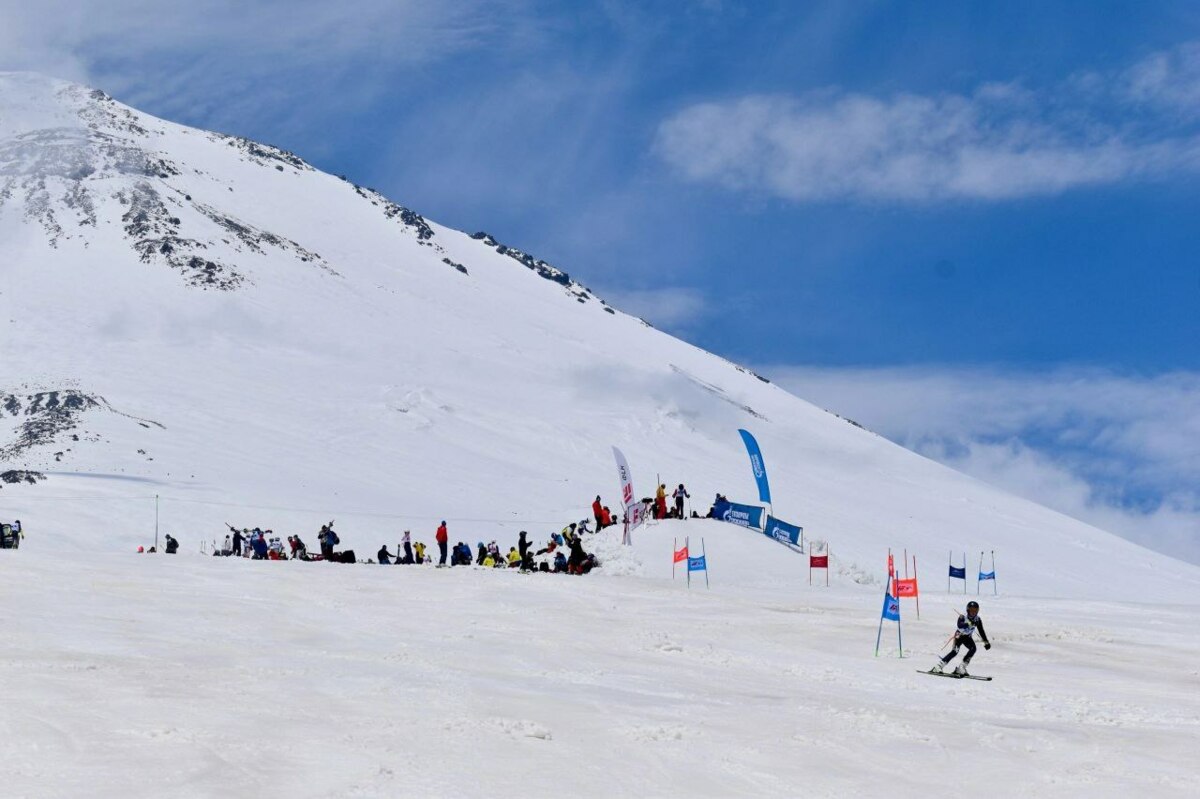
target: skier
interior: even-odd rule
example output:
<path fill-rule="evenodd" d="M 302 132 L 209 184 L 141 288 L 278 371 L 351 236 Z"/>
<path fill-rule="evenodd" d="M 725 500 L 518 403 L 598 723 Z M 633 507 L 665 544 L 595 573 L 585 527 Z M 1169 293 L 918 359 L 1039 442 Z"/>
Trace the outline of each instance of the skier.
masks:
<path fill-rule="evenodd" d="M 592 504 L 592 510 L 596 521 L 597 529 L 601 529 L 605 526 L 603 522 L 603 508 L 600 497 L 598 494 Z"/>
<path fill-rule="evenodd" d="M 678 488 L 673 493 L 676 515 L 680 519 L 685 518 L 684 513 L 684 501 L 686 497 L 690 499 L 690 495 L 686 490 L 683 484 L 679 484 Z"/>
<path fill-rule="evenodd" d="M 440 553 L 439 566 L 445 566 L 447 555 L 448 533 L 446 522 L 442 520 L 436 532 L 436 539 Z"/>
<path fill-rule="evenodd" d="M 986 634 L 979 612 L 979 604 L 975 600 L 967 603 L 965 614 L 958 615 L 957 626 L 953 640 L 953 647 L 951 651 L 940 659 L 930 671 L 934 673 L 942 673 L 944 668 L 958 653 L 960 647 L 966 648 L 966 652 L 960 665 L 954 669 L 953 674 L 960 677 L 969 676 L 966 668 L 976 652 L 977 648 L 973 639 L 973 634 L 977 629 L 986 650 L 990 650 L 991 646 Z"/>

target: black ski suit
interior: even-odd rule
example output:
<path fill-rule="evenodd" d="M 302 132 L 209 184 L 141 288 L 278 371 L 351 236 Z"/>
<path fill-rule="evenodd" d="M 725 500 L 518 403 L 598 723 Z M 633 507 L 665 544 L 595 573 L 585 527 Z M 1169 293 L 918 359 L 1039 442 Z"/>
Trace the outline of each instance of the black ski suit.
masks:
<path fill-rule="evenodd" d="M 962 661 L 963 666 L 968 664 L 976 653 L 977 648 L 972 635 L 977 629 L 986 649 L 990 649 L 990 644 L 983 626 L 981 617 L 977 615 L 972 619 L 960 614 L 958 621 L 951 651 L 941 659 L 943 664 L 948 664 L 958 653 L 960 647 L 965 648 L 966 652 Z"/>

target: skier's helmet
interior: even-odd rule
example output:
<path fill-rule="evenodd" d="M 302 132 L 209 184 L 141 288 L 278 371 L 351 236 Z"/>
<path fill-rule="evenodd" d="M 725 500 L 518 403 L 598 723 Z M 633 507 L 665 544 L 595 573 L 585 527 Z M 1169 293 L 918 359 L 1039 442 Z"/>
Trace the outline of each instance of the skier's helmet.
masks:
<path fill-rule="evenodd" d="M 973 611 L 978 614 L 979 606 L 978 602 L 974 601 L 967 602 L 966 608 L 969 614 L 972 610 Z"/>

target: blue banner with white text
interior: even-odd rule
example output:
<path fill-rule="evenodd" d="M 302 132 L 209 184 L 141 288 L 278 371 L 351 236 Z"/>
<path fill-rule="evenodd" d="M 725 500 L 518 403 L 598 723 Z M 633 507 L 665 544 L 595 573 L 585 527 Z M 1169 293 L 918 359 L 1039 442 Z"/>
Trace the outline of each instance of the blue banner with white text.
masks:
<path fill-rule="evenodd" d="M 714 518 L 734 524 L 758 530 L 763 530 L 763 519 L 766 510 L 758 506 L 753 506 L 730 502 L 723 502 L 714 506 Z"/>
<path fill-rule="evenodd" d="M 768 514 L 766 522 L 765 534 L 779 541 L 797 546 L 799 546 L 802 532 L 802 528 L 798 526 L 787 523 Z"/>
<path fill-rule="evenodd" d="M 951 578 L 966 579 L 966 574 L 965 567 L 956 567 L 950 564 L 949 569 L 949 575 Z"/>
<path fill-rule="evenodd" d="M 760 501 L 766 503 L 771 503 L 771 498 L 768 480 L 760 449 L 756 440 L 749 432 L 743 429 L 737 430 L 742 438 L 747 450 L 750 459 L 752 470 L 758 486 Z"/>

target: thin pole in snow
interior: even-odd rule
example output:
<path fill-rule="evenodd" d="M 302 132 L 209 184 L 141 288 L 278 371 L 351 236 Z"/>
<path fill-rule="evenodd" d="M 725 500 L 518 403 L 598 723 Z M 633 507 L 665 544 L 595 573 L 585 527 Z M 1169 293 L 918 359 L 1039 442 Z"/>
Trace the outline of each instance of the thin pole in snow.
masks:
<path fill-rule="evenodd" d="M 827 560 L 826 571 L 826 586 L 829 587 L 829 572 L 831 560 L 831 549 L 827 543 L 826 548 L 826 556 Z"/>
<path fill-rule="evenodd" d="M 905 579 L 909 579 L 908 568 L 908 560 L 907 551 L 905 547 L 903 551 L 904 555 L 904 559 Z"/>
<path fill-rule="evenodd" d="M 977 574 L 982 574 L 982 565 L 984 554 L 981 550 L 979 565 L 979 570 Z M 977 575 L 977 595 L 979 595 L 981 589 L 980 582 Z"/>
<path fill-rule="evenodd" d="M 992 579 L 994 591 L 994 596 L 998 594 L 998 589 L 996 580 L 994 551 L 995 550 L 991 551 L 992 575 L 993 575 Z"/>
<path fill-rule="evenodd" d="M 672 563 L 672 579 L 675 580 L 676 566 L 676 555 L 678 551 L 677 544 L 677 538 L 673 538 Z"/>
<path fill-rule="evenodd" d="M 920 619 L 919 602 L 919 581 L 917 578 L 917 572 L 916 557 L 914 553 L 912 560 L 913 560 L 913 576 L 916 586 L 917 591 L 915 596 L 916 602 L 917 618 Z"/>
<path fill-rule="evenodd" d="M 948 587 L 947 591 L 950 592 L 951 588 L 951 584 L 950 569 L 952 569 L 952 549 L 948 556 L 948 564 L 949 564 L 947 581 L 948 579 Z"/>
<path fill-rule="evenodd" d="M 687 565 L 687 585 L 690 591 L 690 576 L 691 572 L 690 565 L 690 561 Z M 685 547 L 688 551 L 688 556 L 690 560 L 690 546 L 689 544 L 690 537 L 685 537 Z"/>
<path fill-rule="evenodd" d="M 964 550 L 963 562 L 964 564 L 963 568 L 964 576 L 964 595 L 968 594 L 967 593 L 967 582 L 965 578 L 966 560 L 967 554 Z"/>
<path fill-rule="evenodd" d="M 155 543 L 154 545 L 156 554 L 158 551 L 159 529 L 159 495 L 155 494 L 156 509 L 155 516 Z"/>
<path fill-rule="evenodd" d="M 705 569 L 704 569 L 706 584 L 706 588 L 709 588 L 709 574 L 707 566 L 706 550 L 705 549 L 704 539 L 702 536 L 702 557 L 704 560 Z"/>

